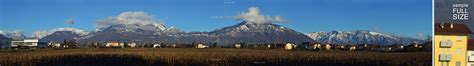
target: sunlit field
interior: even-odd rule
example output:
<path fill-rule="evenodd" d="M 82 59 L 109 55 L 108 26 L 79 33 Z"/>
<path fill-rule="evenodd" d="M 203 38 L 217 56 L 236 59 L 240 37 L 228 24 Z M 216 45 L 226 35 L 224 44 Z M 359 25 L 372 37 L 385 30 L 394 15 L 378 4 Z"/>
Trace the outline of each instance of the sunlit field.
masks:
<path fill-rule="evenodd" d="M 48 49 L 26 50 L 10 51 L 12 50 L 4 50 L 0 51 L 0 62 L 1 66 L 20 65 L 62 65 L 60 66 L 69 65 L 142 65 L 232 65 L 305 65 L 366 65 L 370 66 L 377 65 L 399 65 L 403 66 L 407 65 L 424 66 L 431 66 L 431 52 L 380 52 L 358 51 L 291 51 L 275 49 L 265 50 L 248 49 L 212 48 L 206 49 L 184 48 L 134 48 L 120 49 L 88 48 L 86 49 Z"/>

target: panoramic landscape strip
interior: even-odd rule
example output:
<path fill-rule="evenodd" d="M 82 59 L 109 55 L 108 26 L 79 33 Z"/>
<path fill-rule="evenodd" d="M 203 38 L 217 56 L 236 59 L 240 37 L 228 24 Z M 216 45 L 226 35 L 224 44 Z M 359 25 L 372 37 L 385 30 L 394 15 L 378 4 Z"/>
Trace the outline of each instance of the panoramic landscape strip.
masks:
<path fill-rule="evenodd" d="M 296 1 L 282 0 L 226 0 L 222 1 L 204 0 L 96 0 L 70 0 L 66 1 L 52 0 L 37 1 L 31 0 L 0 0 L 0 66 L 417 66 L 446 65 L 468 65 L 469 62 L 460 62 L 465 60 L 469 43 L 469 25 L 453 23 L 434 23 L 438 27 L 433 36 L 432 12 L 432 1 L 426 0 L 386 0 L 382 1 L 360 0 L 347 1 L 331 0 L 300 0 Z M 459 27 L 466 32 L 456 33 Z M 455 19 L 467 20 L 462 15 Z M 447 40 L 443 37 L 455 38 L 458 40 Z"/>

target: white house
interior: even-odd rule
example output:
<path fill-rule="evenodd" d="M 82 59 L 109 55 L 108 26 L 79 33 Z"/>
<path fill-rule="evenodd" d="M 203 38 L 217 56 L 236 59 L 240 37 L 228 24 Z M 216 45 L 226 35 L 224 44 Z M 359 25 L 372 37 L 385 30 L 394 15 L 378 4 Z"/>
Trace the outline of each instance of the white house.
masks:
<path fill-rule="evenodd" d="M 238 44 L 234 44 L 234 47 L 238 49 L 241 48 L 241 44 L 237 43 Z"/>
<path fill-rule="evenodd" d="M 107 42 L 106 45 L 107 48 L 119 48 L 123 46 L 124 45 L 118 42 Z"/>
<path fill-rule="evenodd" d="M 286 43 L 284 47 L 286 47 L 283 49 L 288 50 L 292 50 L 294 46 L 295 45 L 291 43 L 287 43 L 287 45 Z"/>
<path fill-rule="evenodd" d="M 320 43 L 316 43 L 312 45 L 312 49 L 315 50 L 320 49 L 318 50 L 322 49 L 322 47 Z"/>
<path fill-rule="evenodd" d="M 60 48 L 61 47 L 61 43 L 59 42 L 49 42 L 48 45 L 48 47 L 53 48 Z"/>
<path fill-rule="evenodd" d="M 199 43 L 194 47 L 197 48 L 208 48 L 210 46 L 207 46 L 201 43 Z"/>
<path fill-rule="evenodd" d="M 173 48 L 176 48 L 177 45 L 175 44 L 171 44 L 172 49 Z"/>
<path fill-rule="evenodd" d="M 159 44 L 153 44 L 153 48 L 160 48 L 162 46 Z"/>
<path fill-rule="evenodd" d="M 129 42 L 128 47 L 133 48 L 135 48 L 137 44 L 135 43 L 130 43 Z"/>
<path fill-rule="evenodd" d="M 356 50 L 356 46 L 350 46 L 349 50 L 351 51 L 355 51 Z"/>
<path fill-rule="evenodd" d="M 31 48 L 35 49 L 39 47 L 38 44 L 40 44 L 39 40 L 37 39 L 24 39 L 26 40 L 16 41 L 11 41 L 11 43 L 10 47 L 13 48 L 21 48 L 19 47 L 27 48 Z"/>
<path fill-rule="evenodd" d="M 267 46 L 267 49 L 271 48 L 271 45 L 269 43 Z"/>
<path fill-rule="evenodd" d="M 325 49 L 327 50 L 331 50 L 331 46 L 332 48 L 331 43 L 330 45 L 329 43 L 325 45 Z"/>

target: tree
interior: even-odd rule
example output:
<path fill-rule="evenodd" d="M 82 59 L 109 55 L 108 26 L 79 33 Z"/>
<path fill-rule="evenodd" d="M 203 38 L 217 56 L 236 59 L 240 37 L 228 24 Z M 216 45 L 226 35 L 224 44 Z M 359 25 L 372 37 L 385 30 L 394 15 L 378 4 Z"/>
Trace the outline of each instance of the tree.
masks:
<path fill-rule="evenodd" d="M 213 46 L 214 48 L 218 48 L 217 43 L 215 42 L 213 42 Z"/>
<path fill-rule="evenodd" d="M 64 39 L 62 44 L 60 46 L 64 48 L 67 48 L 68 44 L 67 39 Z"/>
<path fill-rule="evenodd" d="M 127 42 L 122 42 L 124 43 L 123 47 L 124 46 L 123 48 L 129 48 L 129 46 Z"/>
<path fill-rule="evenodd" d="M 62 44 L 61 46 L 65 48 L 78 48 L 78 43 L 74 40 L 69 40 L 65 39 Z"/>
<path fill-rule="evenodd" d="M 78 43 L 74 40 L 69 40 L 68 43 L 69 47 L 74 48 L 78 48 Z"/>

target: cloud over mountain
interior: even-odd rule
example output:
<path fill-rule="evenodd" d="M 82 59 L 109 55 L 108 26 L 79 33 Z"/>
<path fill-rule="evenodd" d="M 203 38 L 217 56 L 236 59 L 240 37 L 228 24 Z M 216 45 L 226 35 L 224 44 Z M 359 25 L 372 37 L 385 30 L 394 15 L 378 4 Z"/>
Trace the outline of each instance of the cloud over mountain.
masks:
<path fill-rule="evenodd" d="M 148 14 L 148 13 L 140 11 L 131 11 L 127 12 L 123 12 L 117 16 L 112 16 L 98 21 L 96 25 L 96 28 L 103 28 L 116 25 L 152 25 L 157 26 L 162 25 L 163 22 L 154 18 L 153 16 Z M 164 26 L 160 26 L 164 29 L 166 27 Z"/>
<path fill-rule="evenodd" d="M 286 22 L 287 20 L 280 16 L 273 16 L 273 17 L 268 15 L 264 15 L 260 14 L 260 9 L 257 7 L 249 7 L 247 12 L 243 12 L 237 15 L 232 17 L 233 18 L 238 20 L 242 20 L 247 22 L 250 23 L 262 24 L 264 23 L 279 22 Z"/>

